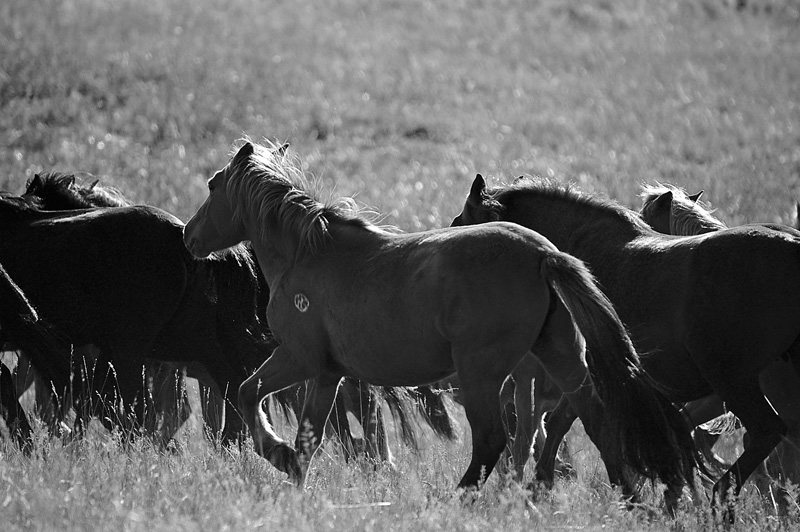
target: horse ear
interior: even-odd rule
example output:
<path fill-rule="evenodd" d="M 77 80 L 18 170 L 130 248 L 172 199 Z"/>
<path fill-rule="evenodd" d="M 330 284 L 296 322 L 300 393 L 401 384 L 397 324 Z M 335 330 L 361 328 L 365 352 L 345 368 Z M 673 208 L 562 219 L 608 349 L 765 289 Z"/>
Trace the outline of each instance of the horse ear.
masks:
<path fill-rule="evenodd" d="M 696 203 L 700 198 L 704 192 L 704 190 L 702 190 L 697 193 L 692 195 L 689 195 L 688 197 L 691 201 Z"/>
<path fill-rule="evenodd" d="M 254 152 L 254 148 L 253 144 L 248 141 L 241 146 L 236 154 L 233 159 L 233 167 L 248 159 L 252 156 Z"/>
<path fill-rule="evenodd" d="M 800 201 L 796 201 L 796 212 L 797 218 L 795 223 L 795 227 L 799 230 L 800 230 Z"/>
<path fill-rule="evenodd" d="M 26 193 L 27 193 L 34 189 L 38 187 L 42 187 L 42 180 L 41 176 L 37 172 L 31 180 L 29 180 L 26 186 Z"/>
<path fill-rule="evenodd" d="M 482 175 L 478 173 L 472 183 L 468 199 L 472 201 L 477 204 L 481 204 L 483 197 L 483 192 L 486 188 L 486 184 L 484 179 Z"/>
<path fill-rule="evenodd" d="M 666 191 L 660 195 L 654 200 L 653 204 L 654 208 L 670 210 L 673 197 L 672 191 Z"/>
<path fill-rule="evenodd" d="M 285 156 L 290 146 L 289 143 L 284 143 L 284 144 L 277 148 L 276 153 L 280 156 Z"/>

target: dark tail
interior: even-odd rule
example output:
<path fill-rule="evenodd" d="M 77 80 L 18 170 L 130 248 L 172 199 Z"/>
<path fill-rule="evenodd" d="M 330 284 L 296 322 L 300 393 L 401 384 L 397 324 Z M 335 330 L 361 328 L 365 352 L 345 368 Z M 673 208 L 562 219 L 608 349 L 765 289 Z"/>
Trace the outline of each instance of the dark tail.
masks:
<path fill-rule="evenodd" d="M 445 392 L 440 390 L 435 390 L 429 385 L 410 388 L 409 392 L 414 394 L 420 411 L 424 419 L 433 430 L 436 435 L 440 437 L 451 441 L 456 439 L 456 433 L 454 425 L 454 421 L 449 412 L 445 399 Z"/>
<path fill-rule="evenodd" d="M 694 469 L 702 463 L 690 434 L 690 428 L 683 417 L 640 367 L 638 356 L 624 327 L 610 301 L 599 289 L 593 276 L 581 261 L 565 253 L 555 252 L 542 261 L 542 273 L 567 307 L 587 343 L 587 365 L 595 387 L 605 406 L 604 434 L 610 438 L 607 442 L 611 449 L 620 449 L 622 459 L 634 472 L 651 479 L 658 478 L 668 486 L 685 485 L 692 482 Z"/>
<path fill-rule="evenodd" d="M 400 428 L 401 437 L 405 444 L 416 450 L 418 446 L 414 420 L 420 420 L 428 425 L 438 437 L 451 440 L 456 438 L 453 420 L 446 405 L 442 394 L 433 390 L 430 386 L 420 386 L 415 388 L 397 387 L 385 387 L 379 388 L 381 396 L 388 406 L 396 424 Z"/>

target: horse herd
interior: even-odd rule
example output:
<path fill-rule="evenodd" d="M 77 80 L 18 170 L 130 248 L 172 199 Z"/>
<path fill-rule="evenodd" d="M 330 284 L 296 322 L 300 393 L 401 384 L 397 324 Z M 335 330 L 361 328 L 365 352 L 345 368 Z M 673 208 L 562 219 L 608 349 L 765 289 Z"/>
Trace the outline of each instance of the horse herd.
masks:
<path fill-rule="evenodd" d="M 375 457 L 388 458 L 381 403 L 387 402 L 410 442 L 415 408 L 441 436 L 454 436 L 442 394 L 430 387 L 431 383 L 454 382 L 472 434 L 472 459 L 458 486 L 476 487 L 491 473 L 511 439 L 513 471 L 520 480 L 542 414 L 549 409 L 547 439 L 537 448 L 536 479 L 548 486 L 553 482 L 559 444 L 577 417 L 598 449 L 612 483 L 633 501 L 643 478 L 665 483 L 665 508 L 673 514 L 684 487 L 694 488 L 696 477 L 713 477 L 713 497 L 730 519 L 741 486 L 765 460 L 791 462 L 789 480 L 796 481 L 800 347 L 800 231 L 771 223 L 725 229 L 697 200 L 674 188 L 647 188 L 641 214 L 550 180 L 520 178 L 510 185 L 490 188 L 478 174 L 452 227 L 406 235 L 377 226 L 361 216 L 351 200 L 323 204 L 312 195 L 298 163 L 282 146 L 245 142 L 208 183 L 208 199 L 186 225 L 158 208 L 132 205 L 104 187 L 79 185 L 73 177 L 55 174 L 34 177 L 24 194 L 0 193 L 0 340 L 20 350 L 40 376 L 40 402 L 49 403 L 59 421 L 74 406 L 78 434 L 91 416 L 136 435 L 153 411 L 163 419 L 168 408 L 158 404 L 158 388 L 178 390 L 167 402 L 181 402 L 181 375 L 196 376 L 217 399 L 204 415 L 228 442 L 248 430 L 260 455 L 300 484 L 324 435 L 333 429 L 351 453 L 355 448 L 346 411 L 363 425 L 368 449 Z M 742 455 L 717 476 L 692 439 L 692 429 L 730 410 L 747 431 Z M 7 368 L 0 363 L 3 414 L 24 447 L 30 430 Z M 298 417 L 294 443 L 279 437 L 266 398 Z M 504 419 L 503 399 L 513 383 L 516 424 Z"/>

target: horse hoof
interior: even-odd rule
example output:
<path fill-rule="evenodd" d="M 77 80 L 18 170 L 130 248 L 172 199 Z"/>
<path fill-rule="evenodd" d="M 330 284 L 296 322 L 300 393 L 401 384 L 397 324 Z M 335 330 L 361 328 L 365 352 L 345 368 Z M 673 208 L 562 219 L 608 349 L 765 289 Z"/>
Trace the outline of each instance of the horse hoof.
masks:
<path fill-rule="evenodd" d="M 303 476 L 301 467 L 295 450 L 288 445 L 284 444 L 279 444 L 272 449 L 268 454 L 267 459 L 271 464 L 279 470 L 287 474 L 292 481 L 298 484 L 302 482 Z"/>
<path fill-rule="evenodd" d="M 553 485 L 545 482 L 539 481 L 533 481 L 525 484 L 525 489 L 529 494 L 529 498 L 532 502 L 536 502 L 540 501 L 550 493 L 553 489 Z"/>

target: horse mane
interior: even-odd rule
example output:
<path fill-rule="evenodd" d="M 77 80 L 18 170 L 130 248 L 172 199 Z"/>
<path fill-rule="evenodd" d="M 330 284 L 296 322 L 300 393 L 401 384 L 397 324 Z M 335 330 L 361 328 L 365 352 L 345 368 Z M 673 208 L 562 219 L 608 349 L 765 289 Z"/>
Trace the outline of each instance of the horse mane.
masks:
<path fill-rule="evenodd" d="M 532 196 L 569 202 L 611 215 L 627 224 L 648 232 L 652 232 L 652 228 L 647 225 L 636 212 L 614 201 L 582 192 L 574 183 L 561 181 L 539 176 L 522 176 L 515 179 L 512 183 L 484 189 L 483 206 L 494 213 L 502 213 L 503 205 L 511 203 L 519 197 Z"/>
<path fill-rule="evenodd" d="M 656 199 L 665 193 L 671 192 L 672 196 L 670 207 L 670 234 L 684 236 L 697 235 L 728 228 L 725 224 L 711 214 L 713 211 L 708 204 L 699 199 L 695 201 L 689 198 L 684 189 L 673 185 L 656 183 L 656 185 L 642 185 L 642 191 L 640 195 L 643 199 L 642 213 L 648 209 Z"/>
<path fill-rule="evenodd" d="M 230 174 L 227 190 L 228 197 L 234 207 L 233 222 L 239 224 L 249 213 L 264 232 L 261 237 L 266 239 L 266 231 L 271 226 L 279 226 L 291 232 L 300 244 L 298 252 L 306 251 L 313 255 L 318 254 L 330 238 L 329 228 L 333 224 L 343 224 L 361 228 L 377 227 L 363 217 L 353 198 L 343 198 L 322 202 L 309 191 L 311 187 L 296 158 L 287 155 L 284 149 L 267 141 L 266 145 L 253 144 L 253 154 L 229 168 Z"/>
<path fill-rule="evenodd" d="M 40 208 L 44 208 L 46 203 L 50 205 L 59 205 L 62 210 L 82 209 L 98 207 L 120 207 L 133 205 L 119 190 L 111 187 L 99 185 L 99 180 L 89 185 L 85 185 L 78 180 L 75 175 L 59 172 L 48 172 L 37 175 L 27 182 L 24 196 L 34 198 Z"/>

